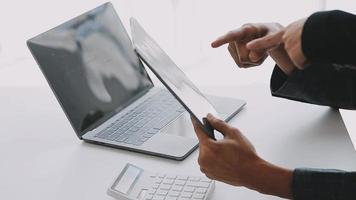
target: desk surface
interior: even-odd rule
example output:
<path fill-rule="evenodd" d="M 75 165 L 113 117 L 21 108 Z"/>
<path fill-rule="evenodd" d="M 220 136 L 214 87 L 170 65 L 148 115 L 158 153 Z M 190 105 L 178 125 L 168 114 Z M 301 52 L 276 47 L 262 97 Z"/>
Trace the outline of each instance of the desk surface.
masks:
<path fill-rule="evenodd" d="M 201 175 L 197 162 L 197 150 L 184 161 L 175 161 L 86 143 L 79 141 L 51 91 L 46 87 L 2 87 L 0 96 L 1 104 L 0 120 L 2 124 L 0 128 L 0 156 L 1 160 L 0 169 L 0 199 L 111 199 L 106 193 L 106 189 L 128 161 L 149 170 L 169 173 Z M 252 142 L 261 156 L 274 163 L 288 167 L 311 167 L 334 168 L 349 170 L 356 170 L 356 155 L 342 120 L 338 111 L 323 107 L 299 103 L 271 97 L 267 85 L 250 85 L 238 87 L 215 87 L 203 88 L 204 92 L 217 95 L 244 98 L 248 103 L 245 109 L 230 122 L 239 128 Z M 274 197 L 262 195 L 244 188 L 237 188 L 221 183 L 217 183 L 215 191 L 211 199 L 215 200 L 226 199 L 277 199 Z"/>

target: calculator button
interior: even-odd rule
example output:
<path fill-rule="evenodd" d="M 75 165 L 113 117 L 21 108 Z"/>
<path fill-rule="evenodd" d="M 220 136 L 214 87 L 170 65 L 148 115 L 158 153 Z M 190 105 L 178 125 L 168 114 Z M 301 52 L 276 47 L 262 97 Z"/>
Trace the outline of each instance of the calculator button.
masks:
<path fill-rule="evenodd" d="M 174 197 L 168 196 L 164 199 L 167 200 L 177 200 L 177 197 Z"/>
<path fill-rule="evenodd" d="M 196 186 L 199 187 L 208 188 L 210 184 L 210 183 L 203 182 L 200 182 L 196 183 Z"/>
<path fill-rule="evenodd" d="M 152 200 L 164 200 L 165 198 L 165 196 L 154 196 Z"/>
<path fill-rule="evenodd" d="M 211 183 L 213 181 L 211 179 L 205 178 L 201 178 L 201 180 L 199 181 L 204 182 Z"/>
<path fill-rule="evenodd" d="M 161 185 L 160 189 L 163 190 L 170 190 L 172 186 L 171 185 L 163 184 L 165 185 Z"/>
<path fill-rule="evenodd" d="M 193 199 L 203 199 L 204 197 L 204 195 L 202 194 L 194 194 L 193 197 Z"/>
<path fill-rule="evenodd" d="M 181 186 L 185 185 L 186 181 L 182 180 L 175 180 L 174 184 L 177 185 Z"/>
<path fill-rule="evenodd" d="M 144 198 L 147 200 L 152 200 L 153 199 L 153 195 L 149 194 Z"/>
<path fill-rule="evenodd" d="M 188 176 L 180 175 L 176 177 L 178 178 L 176 179 L 181 180 L 188 180 Z"/>
<path fill-rule="evenodd" d="M 196 190 L 196 194 L 197 193 L 205 194 L 207 191 L 207 189 L 205 188 L 197 188 Z"/>
<path fill-rule="evenodd" d="M 192 193 L 183 192 L 180 197 L 187 198 L 191 198 L 192 197 Z"/>
<path fill-rule="evenodd" d="M 196 181 L 194 182 L 199 181 L 200 181 L 200 178 L 198 177 L 189 177 L 190 182 L 191 181 Z"/>
<path fill-rule="evenodd" d="M 164 174 L 160 174 L 159 176 L 158 174 L 158 177 L 163 179 L 164 177 L 165 179 L 165 175 Z"/>
<path fill-rule="evenodd" d="M 183 190 L 183 186 L 175 185 L 172 187 L 173 192 L 174 191 L 182 191 Z"/>
<path fill-rule="evenodd" d="M 174 183 L 174 179 L 165 179 L 163 182 L 163 184 L 167 184 L 172 185 Z"/>
<path fill-rule="evenodd" d="M 155 181 L 155 183 L 159 183 L 158 184 L 162 183 L 162 180 L 164 180 L 160 178 L 156 178 Z"/>
<path fill-rule="evenodd" d="M 176 191 L 170 191 L 168 194 L 168 196 L 177 197 L 181 194 L 180 193 Z"/>
<path fill-rule="evenodd" d="M 148 192 L 148 194 L 151 194 L 152 195 L 156 193 L 156 189 L 151 188 Z"/>
<path fill-rule="evenodd" d="M 154 183 L 152 187 L 154 189 L 159 189 L 157 188 L 161 185 L 160 184 L 156 183 Z"/>
<path fill-rule="evenodd" d="M 187 192 L 193 193 L 195 189 L 194 187 L 186 186 L 185 188 L 184 186 L 184 191 Z"/>
<path fill-rule="evenodd" d="M 168 175 L 167 174 L 166 179 L 176 179 L 177 176 L 172 175 Z"/>
<path fill-rule="evenodd" d="M 166 196 L 168 193 L 168 191 L 164 190 L 161 190 L 157 191 L 156 195 L 162 196 Z"/>
<path fill-rule="evenodd" d="M 197 184 L 200 182 L 195 182 L 190 180 L 185 184 L 188 186 L 197 187 Z"/>

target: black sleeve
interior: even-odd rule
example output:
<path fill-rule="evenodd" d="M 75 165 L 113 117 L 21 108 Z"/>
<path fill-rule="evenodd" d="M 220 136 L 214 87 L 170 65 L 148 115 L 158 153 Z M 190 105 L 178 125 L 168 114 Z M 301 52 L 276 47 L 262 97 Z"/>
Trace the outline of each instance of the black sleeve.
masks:
<path fill-rule="evenodd" d="M 303 51 L 310 63 L 304 70 L 295 70 L 288 78 L 276 65 L 271 78 L 271 90 L 273 96 L 281 97 L 299 101 L 345 109 L 356 109 L 356 16 L 351 14 L 340 11 L 327 11 L 325 12 L 318 12 L 310 16 L 306 21 L 303 29 L 302 38 L 302 47 Z"/>
<path fill-rule="evenodd" d="M 332 64 L 314 64 L 303 70 L 295 70 L 291 75 L 287 76 L 283 73 L 278 66 L 275 67 L 272 74 L 270 87 L 273 96 L 286 98 L 288 99 L 320 105 L 324 105 L 336 108 L 351 109 L 356 109 L 356 68 L 348 67 L 342 65 Z"/>
<path fill-rule="evenodd" d="M 318 12 L 311 15 L 306 21 L 303 28 L 302 39 L 302 49 L 308 60 L 314 63 L 328 63 L 347 64 L 356 65 L 356 15 L 355 15 L 341 11 L 335 10 L 331 11 Z"/>
<path fill-rule="evenodd" d="M 356 199 L 356 172 L 348 172 L 337 170 L 329 170 L 307 169 L 296 169 L 293 174 L 292 191 L 294 200 L 352 200 Z"/>

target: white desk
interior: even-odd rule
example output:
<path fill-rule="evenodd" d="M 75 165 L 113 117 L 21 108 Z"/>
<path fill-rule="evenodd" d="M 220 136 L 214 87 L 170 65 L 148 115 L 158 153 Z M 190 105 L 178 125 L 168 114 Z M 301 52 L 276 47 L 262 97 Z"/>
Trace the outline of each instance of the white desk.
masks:
<path fill-rule="evenodd" d="M 0 132 L 0 199 L 111 199 L 106 193 L 106 189 L 117 175 L 126 162 L 131 162 L 152 171 L 159 170 L 160 172 L 188 174 L 200 174 L 199 168 L 196 161 L 198 155 L 196 151 L 184 161 L 179 162 L 106 147 L 84 143 L 76 138 L 75 134 L 51 91 L 47 87 L 11 88 L 2 87 L 0 91 L 0 119 L 1 123 Z M 240 128 L 252 142 L 261 156 L 274 163 L 289 167 L 313 167 L 336 168 L 351 170 L 356 170 L 356 156 L 351 142 L 338 112 L 325 107 L 313 106 L 271 97 L 267 85 L 251 85 L 240 87 L 210 87 L 203 90 L 208 93 L 237 97 L 242 97 L 248 102 L 247 106 L 231 123 Z M 275 197 L 265 196 L 243 188 L 236 188 L 218 182 L 212 200 L 229 199 L 276 199 Z"/>

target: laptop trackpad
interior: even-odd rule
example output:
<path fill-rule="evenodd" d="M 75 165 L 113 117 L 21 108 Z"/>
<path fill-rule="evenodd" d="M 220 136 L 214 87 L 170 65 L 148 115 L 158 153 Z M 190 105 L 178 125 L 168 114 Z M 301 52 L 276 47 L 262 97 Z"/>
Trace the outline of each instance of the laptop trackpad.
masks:
<path fill-rule="evenodd" d="M 188 112 L 184 112 L 183 114 L 166 127 L 160 132 L 164 133 L 174 135 L 191 138 L 196 138 L 196 137 L 192 123 L 189 115 Z"/>

